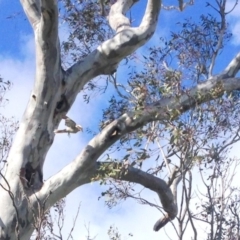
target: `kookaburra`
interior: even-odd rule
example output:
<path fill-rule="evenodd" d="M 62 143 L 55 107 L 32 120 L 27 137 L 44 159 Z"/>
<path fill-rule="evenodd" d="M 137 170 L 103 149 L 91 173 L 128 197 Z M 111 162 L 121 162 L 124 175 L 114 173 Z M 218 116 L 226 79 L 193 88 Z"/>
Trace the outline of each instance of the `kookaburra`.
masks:
<path fill-rule="evenodd" d="M 56 133 L 68 133 L 68 134 L 72 133 L 76 133 L 80 131 L 83 131 L 83 129 L 81 125 L 77 125 L 76 122 L 73 121 L 73 120 L 66 116 L 64 116 L 63 119 L 65 119 L 65 123 L 66 129 L 58 130 L 58 129 L 53 132 Z"/>

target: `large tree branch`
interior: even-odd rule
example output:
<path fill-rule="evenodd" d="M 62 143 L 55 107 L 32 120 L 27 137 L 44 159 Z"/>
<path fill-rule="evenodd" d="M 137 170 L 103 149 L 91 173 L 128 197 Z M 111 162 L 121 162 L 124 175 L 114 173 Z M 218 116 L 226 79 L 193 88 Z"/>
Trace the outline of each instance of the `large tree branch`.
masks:
<path fill-rule="evenodd" d="M 144 29 L 149 27 L 151 28 L 150 32 L 155 30 L 158 18 L 158 15 L 161 8 L 161 0 L 148 0 L 148 2 L 146 8 L 145 13 L 143 17 L 142 21 L 139 27 Z"/>
<path fill-rule="evenodd" d="M 130 27 L 130 23 L 129 19 L 125 16 L 126 13 L 136 1 L 130 0 L 118 0 L 120 1 L 116 1 L 116 3 L 111 6 L 108 19 L 109 20 L 109 24 L 113 30 L 114 30 L 117 32 L 123 30 L 124 28 L 128 28 Z"/>
<path fill-rule="evenodd" d="M 36 24 L 39 22 L 41 14 L 40 5 L 40 0 L 20 0 L 23 8 L 28 19 L 33 28 L 35 28 Z"/>
<path fill-rule="evenodd" d="M 163 222 L 167 223 L 166 222 L 174 219 L 178 213 L 177 198 L 177 186 L 180 180 L 179 176 L 170 188 L 167 183 L 163 180 L 153 175 L 131 166 L 127 164 L 109 163 L 98 162 L 98 167 L 95 175 L 99 174 L 104 176 L 109 170 L 112 178 L 140 184 L 145 187 L 157 193 L 162 204 L 163 209 L 167 214 L 161 219 L 156 223 L 159 223 L 158 228 L 153 230 L 157 231 L 162 227 Z M 114 169 L 121 170 L 116 172 Z M 171 187 L 173 190 L 172 192 Z"/>
<path fill-rule="evenodd" d="M 57 195 L 61 194 L 61 197 L 64 197 L 62 193 L 67 194 L 76 187 L 80 184 L 84 184 L 93 181 L 93 178 L 100 174 L 100 175 L 105 173 L 103 166 L 107 166 L 110 170 L 116 168 L 121 169 L 121 171 L 114 175 L 112 175 L 113 178 L 136 183 L 140 184 L 145 187 L 157 193 L 159 197 L 163 207 L 167 214 L 165 215 L 163 219 L 159 220 L 157 223 L 165 224 L 176 217 L 178 210 L 177 203 L 177 199 L 176 195 L 173 195 L 171 190 L 164 180 L 161 179 L 143 171 L 135 168 L 129 165 L 120 164 L 112 163 L 106 163 L 98 162 L 94 165 L 85 166 L 80 175 L 77 174 L 71 178 L 75 180 L 74 181 L 72 187 L 63 189 Z M 52 177 L 48 183 L 44 184 L 43 189 L 35 196 L 32 197 L 33 201 L 37 195 L 37 201 L 42 200 L 47 204 L 44 206 L 48 207 L 52 205 L 56 200 L 56 192 L 53 188 L 50 193 L 48 189 L 48 196 L 41 194 L 46 191 L 49 183 L 53 184 L 55 178 L 56 177 Z M 68 169 L 61 171 L 62 178 L 58 178 L 57 182 L 54 183 L 58 185 L 63 183 L 62 179 L 66 176 L 71 168 L 76 167 L 76 162 L 70 164 Z"/>
<path fill-rule="evenodd" d="M 55 44 L 57 40 L 58 36 L 58 14 L 57 1 L 55 0 L 21 0 L 21 3 L 25 12 L 28 17 L 29 21 L 32 26 L 35 33 L 37 32 L 36 42 L 40 41 L 42 46 L 46 52 L 48 47 L 45 43 L 49 41 L 49 39 Z"/>
<path fill-rule="evenodd" d="M 117 30 L 122 26 L 121 31 L 116 34 L 113 38 L 106 41 L 99 46 L 96 50 L 80 61 L 75 64 L 66 71 L 66 95 L 70 106 L 72 105 L 78 93 L 89 80 L 101 74 L 111 74 L 115 71 L 118 64 L 122 59 L 132 53 L 141 46 L 145 44 L 151 37 L 153 35 L 156 28 L 158 16 L 160 11 L 161 1 L 159 0 L 148 0 L 148 2 L 145 14 L 139 27 L 134 28 L 130 27 L 128 22 L 123 14 L 135 1 L 130 1 L 120 0 L 112 7 L 113 11 L 117 11 L 118 15 L 115 17 L 110 15 L 111 24 L 113 28 Z M 125 3 L 119 10 L 115 9 L 120 3 Z M 121 19 L 117 17 L 121 14 Z"/>
<path fill-rule="evenodd" d="M 212 78 L 205 82 L 200 84 L 189 90 L 180 97 L 166 97 L 151 105 L 147 106 L 143 110 L 139 111 L 125 113 L 119 118 L 112 122 L 97 135 L 93 138 L 74 161 L 57 174 L 45 182 L 43 187 L 39 193 L 43 199 L 51 192 L 51 196 L 49 196 L 48 201 L 49 205 L 51 205 L 56 201 L 64 196 L 78 186 L 89 181 L 89 176 L 91 176 L 91 169 L 95 164 L 100 155 L 124 135 L 152 121 L 161 121 L 178 117 L 181 114 L 199 104 L 221 97 L 225 92 L 229 92 L 240 89 L 240 78 L 225 78 L 225 74 L 223 74 Z"/>
<path fill-rule="evenodd" d="M 42 168 L 47 151 L 53 142 L 54 134 L 53 132 L 54 128 L 53 118 L 56 106 L 61 94 L 61 88 L 62 74 L 60 64 L 60 51 L 58 37 L 58 9 L 56 0 L 27 1 L 21 1 L 28 15 L 34 14 L 35 17 L 32 23 L 35 36 L 36 50 L 36 77 L 33 91 L 30 97 L 29 102 L 21 123 L 19 129 L 8 157 L 8 164 L 5 175 L 7 179 L 16 179 L 10 183 L 19 189 L 19 176 L 26 183 L 25 187 L 33 186 L 38 189 L 42 184 Z"/>
<path fill-rule="evenodd" d="M 157 231 L 162 227 L 168 222 L 172 220 L 176 217 L 178 212 L 177 199 L 176 189 L 179 182 L 179 181 L 173 183 L 175 192 L 172 192 L 171 188 L 167 185 L 165 181 L 161 179 L 143 171 L 130 166 L 128 166 L 126 170 L 118 179 L 119 179 L 140 184 L 145 187 L 157 193 L 161 202 L 162 206 L 164 210 L 167 214 L 162 218 L 157 221 L 154 227 L 154 230 Z"/>
<path fill-rule="evenodd" d="M 238 72 L 239 72 L 240 68 L 240 51 L 232 60 L 225 69 L 223 73 L 224 77 L 226 78 L 228 78 L 226 77 L 231 78 L 235 77 Z"/>
<path fill-rule="evenodd" d="M 109 147 L 126 134 L 139 128 L 152 121 L 162 121 L 175 118 L 187 111 L 195 106 L 220 97 L 226 92 L 229 92 L 240 89 L 240 78 L 226 78 L 231 73 L 236 73 L 239 66 L 239 56 L 238 54 L 221 75 L 213 77 L 191 89 L 187 90 L 180 96 L 165 97 L 153 104 L 147 106 L 142 110 L 130 112 L 124 114 L 104 128 L 101 132 L 92 139 L 76 158 L 76 159 L 58 173 L 46 181 L 41 189 L 36 194 L 38 200 L 45 202 L 47 207 L 51 206 L 58 200 L 65 196 L 76 188 L 86 183 L 90 182 L 98 166 L 96 162 L 100 155 L 104 153 Z M 164 218 L 159 220 L 154 227 L 155 231 L 164 225 L 177 214 L 177 209 L 174 205 L 169 209 L 176 209 L 170 211 L 165 202 L 168 197 L 164 195 L 163 191 L 161 192 L 156 189 L 156 186 L 161 186 L 160 189 L 163 190 L 162 179 L 161 181 L 154 178 L 157 184 L 153 186 L 149 186 L 149 181 L 140 180 L 142 175 L 144 179 L 152 179 L 148 174 L 144 175 L 142 172 L 135 169 L 130 169 L 131 174 L 127 175 L 123 180 L 135 181 L 159 193 L 160 198 L 164 208 L 168 214 Z M 171 187 L 173 192 L 171 194 L 176 197 L 177 186 L 180 178 L 173 182 Z M 35 197 L 33 196 L 33 202 Z"/>
<path fill-rule="evenodd" d="M 58 8 L 56 0 L 40 0 L 33 3 L 38 6 L 38 19 L 39 19 L 38 23 L 34 25 L 34 29 L 36 49 L 36 77 L 34 87 L 24 118 L 26 123 L 34 118 L 41 124 L 42 129 L 47 128 L 49 132 L 53 132 L 53 127 L 52 123 L 49 127 L 49 119 L 53 117 L 54 109 L 56 105 L 57 101 L 60 97 L 61 93 L 59 90 L 61 87 L 62 77 L 63 79 L 60 63 L 60 50 L 58 36 Z M 31 1 L 24 1 L 23 6 L 27 3 Z M 37 113 L 39 118 L 37 118 L 36 114 Z M 42 107 L 42 111 L 38 111 L 41 109 Z"/>
<path fill-rule="evenodd" d="M 58 36 L 58 8 L 56 0 L 41 0 L 41 17 L 39 23 L 34 30 L 36 47 L 36 78 L 34 90 L 44 94 L 48 90 L 52 95 L 52 90 L 57 91 L 61 82 L 60 72 L 60 50 Z"/>

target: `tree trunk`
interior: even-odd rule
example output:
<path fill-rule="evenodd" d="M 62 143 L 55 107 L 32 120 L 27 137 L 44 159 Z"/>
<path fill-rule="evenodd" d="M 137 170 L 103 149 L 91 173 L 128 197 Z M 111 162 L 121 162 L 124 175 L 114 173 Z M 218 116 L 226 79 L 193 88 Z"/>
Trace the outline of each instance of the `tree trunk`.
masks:
<path fill-rule="evenodd" d="M 34 229 L 38 229 L 42 217 L 46 210 L 77 187 L 90 182 L 95 173 L 99 170 L 99 163 L 96 163 L 100 155 L 124 135 L 152 121 L 173 119 L 196 105 L 222 96 L 225 91 L 231 91 L 235 89 L 240 89 L 240 81 L 235 76 L 240 67 L 240 53 L 236 56 L 222 74 L 211 78 L 191 89 L 180 97 L 167 97 L 137 112 L 128 112 L 108 125 L 85 146 L 76 159 L 58 173 L 43 183 L 43 174 L 42 170 L 45 158 L 54 140 L 55 130 L 74 102 L 77 95 L 90 80 L 102 74 L 110 74 L 115 71 L 119 62 L 148 41 L 155 32 L 161 5 L 161 0 L 149 0 L 141 24 L 137 27 L 131 28 L 129 19 L 124 15 L 137 0 L 118 0 L 111 8 L 109 16 L 109 24 L 116 33 L 112 38 L 102 43 L 97 49 L 65 71 L 61 67 L 60 51 L 58 35 L 58 11 L 57 0 L 20 0 L 34 32 L 36 48 L 36 73 L 35 84 L 17 134 L 11 149 L 5 169 L 1 172 L 0 193 L 0 239 L 19 239 L 23 240 L 29 239 Z M 167 222 L 177 216 L 176 188 L 177 184 L 173 187 L 174 191 L 161 179 L 135 168 L 128 166 L 128 174 L 115 176 L 120 179 L 138 183 L 156 192 L 159 196 L 166 214 Z M 212 94 L 213 88 L 218 90 Z M 166 219 L 160 219 L 162 224 Z"/>

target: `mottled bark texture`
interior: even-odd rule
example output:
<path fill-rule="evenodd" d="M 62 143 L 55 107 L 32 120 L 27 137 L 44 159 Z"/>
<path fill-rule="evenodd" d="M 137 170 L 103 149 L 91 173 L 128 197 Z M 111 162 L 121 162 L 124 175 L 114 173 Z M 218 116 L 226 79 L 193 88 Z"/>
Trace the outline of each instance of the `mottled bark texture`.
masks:
<path fill-rule="evenodd" d="M 177 99 L 173 98 L 164 98 L 135 115 L 133 111 L 126 113 L 107 126 L 84 147 L 75 160 L 55 175 L 43 183 L 43 176 L 42 169 L 46 155 L 54 140 L 54 129 L 57 129 L 60 121 L 66 114 L 74 102 L 77 95 L 90 80 L 101 74 L 109 74 L 115 71 L 118 64 L 123 58 L 133 52 L 148 41 L 155 31 L 161 4 L 161 0 L 148 0 L 145 14 L 139 27 L 132 28 L 125 14 L 137 0 L 119 0 L 112 6 L 109 16 L 109 24 L 116 33 L 114 37 L 102 43 L 97 49 L 65 71 L 62 70 L 61 65 L 58 31 L 58 11 L 57 0 L 21 0 L 22 5 L 34 32 L 36 49 L 36 72 L 35 83 L 25 112 L 9 155 L 6 167 L 2 172 L 0 192 L 0 239 L 29 239 L 34 229 L 34 222 L 39 214 L 39 209 L 47 209 L 70 192 L 83 184 L 90 182 L 93 175 L 99 168 L 97 161 L 100 155 L 121 137 L 151 121 L 169 119 L 171 109 L 178 109 L 176 116 L 200 103 L 219 97 L 226 91 L 231 91 L 235 89 L 240 89 L 240 82 L 238 78 L 233 78 L 239 69 L 240 61 L 240 54 L 232 61 L 223 73 L 210 79 L 194 88 L 184 95 Z M 159 196 L 166 214 L 161 223 L 165 223 L 177 215 L 176 191 L 171 190 L 164 181 L 138 169 L 130 167 L 126 175 L 119 176 L 120 179 L 138 183 L 156 192 Z M 216 86 L 218 90 L 216 94 L 212 96 L 211 92 Z"/>

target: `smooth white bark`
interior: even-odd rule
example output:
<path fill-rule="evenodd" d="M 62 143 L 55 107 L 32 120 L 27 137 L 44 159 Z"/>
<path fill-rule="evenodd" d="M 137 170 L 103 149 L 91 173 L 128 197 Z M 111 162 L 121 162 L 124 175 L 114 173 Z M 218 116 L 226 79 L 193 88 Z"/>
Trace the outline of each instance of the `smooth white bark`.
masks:
<path fill-rule="evenodd" d="M 49 208 L 57 201 L 79 186 L 90 182 L 92 176 L 97 171 L 99 166 L 96 162 L 101 154 L 122 136 L 152 121 L 168 119 L 174 115 L 176 117 L 198 104 L 217 98 L 223 95 L 225 91 L 240 89 L 240 78 L 234 78 L 240 67 L 240 58 L 238 54 L 229 65 L 224 72 L 191 89 L 180 97 L 166 97 L 140 111 L 126 113 L 111 123 L 89 142 L 88 144 L 72 162 L 58 173 L 43 184 L 42 168 L 47 153 L 54 139 L 54 130 L 74 102 L 77 95 L 82 89 L 85 84 L 98 75 L 112 73 L 123 58 L 133 52 L 148 41 L 155 31 L 161 4 L 160 0 L 149 0 L 147 5 L 145 14 L 139 27 L 132 28 L 124 14 L 136 1 L 119 0 L 111 9 L 109 19 L 110 24 L 116 32 L 115 36 L 103 43 L 94 51 L 85 58 L 75 64 L 65 72 L 61 68 L 60 50 L 58 36 L 58 12 L 56 0 L 20 0 L 34 30 L 36 47 L 36 75 L 35 84 L 18 132 L 9 155 L 7 167 L 2 173 L 7 182 L 1 179 L 1 184 L 6 190 L 0 187 L 0 206 L 5 206 L 0 208 L 0 239 L 15 239 L 19 238 L 24 240 L 29 238 L 34 228 L 32 223 L 38 214 L 38 205 L 45 209 Z M 125 180 L 139 183 L 155 192 L 159 195 L 164 208 L 171 219 L 177 215 L 177 207 L 174 194 L 164 181 L 142 171 L 129 167 L 128 174 L 120 178 Z M 217 89 L 216 93 L 212 94 L 212 89 Z"/>
<path fill-rule="evenodd" d="M 3 187 L 1 190 L 0 206 L 8 206 L 5 208 L 0 208 L 0 239 L 15 239 L 18 237 L 22 239 L 28 239 L 33 229 L 32 223 L 38 214 L 37 206 L 43 204 L 36 197 L 40 189 L 46 189 L 42 181 L 42 167 L 44 163 L 45 157 L 54 139 L 54 130 L 65 115 L 73 103 L 77 95 L 84 85 L 94 77 L 103 74 L 107 74 L 114 71 L 121 60 L 126 56 L 133 52 L 149 40 L 153 33 L 157 23 L 157 18 L 161 1 L 157 0 L 154 1 L 148 0 L 157 7 L 150 13 L 146 12 L 149 19 L 155 19 L 155 22 L 149 21 L 149 26 L 147 23 L 139 28 L 128 28 L 123 31 L 119 32 L 111 39 L 105 42 L 93 52 L 65 72 L 61 68 L 60 50 L 58 36 L 58 8 L 56 0 L 21 0 L 22 5 L 32 27 L 34 32 L 36 48 L 36 77 L 34 87 L 16 137 L 10 152 L 7 165 L 3 173 L 7 183 L 2 178 L 1 183 Z M 56 186 L 62 186 L 61 193 L 65 192 L 65 195 L 73 189 L 81 184 L 81 177 L 76 184 L 68 187 L 64 190 L 65 185 L 60 182 L 55 181 Z M 62 177 L 63 183 L 68 182 L 64 177 L 71 178 L 72 182 L 74 177 L 67 174 Z M 79 170 L 79 164 L 76 160 L 72 165 Z M 125 11 L 131 6 L 125 1 Z M 112 15 L 111 20 L 112 23 L 117 20 Z M 10 204 L 12 196 L 14 204 Z M 7 189 L 9 183 L 9 191 L 4 190 L 3 188 Z M 116 4 L 123 1 L 119 0 Z M 42 194 L 45 198 L 48 196 Z M 12 206 L 17 206 L 17 209 Z"/>

